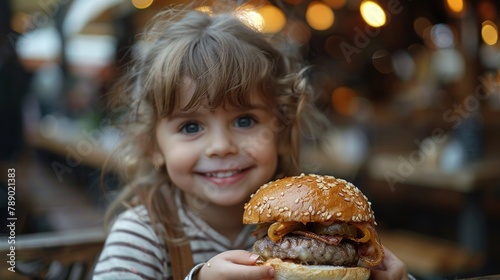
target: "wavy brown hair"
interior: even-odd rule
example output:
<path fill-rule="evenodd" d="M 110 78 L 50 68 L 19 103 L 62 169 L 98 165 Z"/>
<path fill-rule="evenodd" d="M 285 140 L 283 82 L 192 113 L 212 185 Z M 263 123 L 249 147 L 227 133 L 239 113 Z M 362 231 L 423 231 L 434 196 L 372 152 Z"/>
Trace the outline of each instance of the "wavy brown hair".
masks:
<path fill-rule="evenodd" d="M 117 151 L 117 169 L 125 187 L 111 205 L 107 221 L 125 205 L 143 205 L 148 209 L 152 224 L 167 227 L 177 227 L 170 218 L 173 205 L 173 192 L 175 188 L 165 170 L 155 171 L 151 158 L 155 145 L 155 127 L 158 120 L 171 114 L 179 104 L 179 96 L 182 92 L 183 78 L 189 77 L 195 85 L 195 93 L 184 109 L 188 110 L 202 106 L 212 109 L 227 106 L 250 107 L 250 93 L 257 93 L 270 107 L 278 123 L 275 127 L 280 147 L 279 166 L 275 173 L 275 178 L 297 174 L 299 163 L 299 147 L 304 125 L 320 119 L 317 110 L 311 108 L 311 91 L 306 79 L 306 69 L 277 50 L 266 36 L 244 23 L 235 16 L 235 12 L 221 11 L 210 14 L 186 8 L 169 8 L 156 15 L 141 36 L 133 52 L 133 59 L 126 73 L 113 89 L 115 105 L 126 110 L 118 119 L 123 135 L 123 140 Z M 172 241 L 173 237 L 161 232 L 165 241 Z"/>

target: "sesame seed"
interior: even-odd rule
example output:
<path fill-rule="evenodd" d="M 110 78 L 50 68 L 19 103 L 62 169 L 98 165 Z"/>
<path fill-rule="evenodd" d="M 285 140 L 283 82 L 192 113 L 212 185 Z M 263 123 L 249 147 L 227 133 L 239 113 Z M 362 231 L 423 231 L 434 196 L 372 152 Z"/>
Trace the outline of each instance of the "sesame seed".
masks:
<path fill-rule="evenodd" d="M 330 214 L 325 218 L 328 220 L 333 216 Z"/>
<path fill-rule="evenodd" d="M 346 202 L 350 202 L 351 200 L 351 199 L 346 197 L 344 199 Z"/>
<path fill-rule="evenodd" d="M 296 205 L 299 201 L 299 198 L 298 197 L 295 201 Z"/>
<path fill-rule="evenodd" d="M 249 217 L 252 213 L 252 210 L 249 210 L 248 213 Z"/>
<path fill-rule="evenodd" d="M 336 215 L 338 217 L 340 217 L 342 214 L 342 212 L 337 212 Z"/>
<path fill-rule="evenodd" d="M 338 195 L 344 197 L 344 194 L 340 192 L 339 191 Z"/>

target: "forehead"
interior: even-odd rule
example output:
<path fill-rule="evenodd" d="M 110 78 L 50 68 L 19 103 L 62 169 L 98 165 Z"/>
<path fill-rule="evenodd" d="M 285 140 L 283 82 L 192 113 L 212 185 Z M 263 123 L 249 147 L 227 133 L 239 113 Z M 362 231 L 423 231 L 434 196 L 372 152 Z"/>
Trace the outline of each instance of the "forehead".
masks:
<path fill-rule="evenodd" d="M 184 76 L 182 79 L 182 84 L 178 93 L 178 104 L 177 108 L 181 111 L 190 111 L 202 108 L 210 110 L 218 109 L 219 108 L 228 109 L 270 108 L 272 107 L 270 103 L 265 100 L 263 92 L 256 88 L 246 92 L 237 91 L 233 92 L 225 92 L 215 93 L 218 97 L 216 98 L 206 90 L 205 94 L 203 94 L 204 89 L 198 88 L 197 84 L 191 78 Z"/>

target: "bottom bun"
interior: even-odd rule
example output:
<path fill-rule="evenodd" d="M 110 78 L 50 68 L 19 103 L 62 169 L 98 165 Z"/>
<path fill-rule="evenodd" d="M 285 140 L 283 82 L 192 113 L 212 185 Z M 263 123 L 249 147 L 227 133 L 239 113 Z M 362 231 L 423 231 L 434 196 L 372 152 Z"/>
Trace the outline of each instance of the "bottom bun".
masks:
<path fill-rule="evenodd" d="M 300 280 L 304 279 L 309 280 L 344 280 L 348 279 L 357 280 L 365 280 L 369 278 L 370 274 L 369 268 L 361 267 L 344 267 L 338 266 L 316 265 L 302 265 L 289 262 L 284 262 L 280 259 L 275 258 L 267 260 L 264 264 L 273 266 L 276 272 L 275 277 L 276 280 Z"/>

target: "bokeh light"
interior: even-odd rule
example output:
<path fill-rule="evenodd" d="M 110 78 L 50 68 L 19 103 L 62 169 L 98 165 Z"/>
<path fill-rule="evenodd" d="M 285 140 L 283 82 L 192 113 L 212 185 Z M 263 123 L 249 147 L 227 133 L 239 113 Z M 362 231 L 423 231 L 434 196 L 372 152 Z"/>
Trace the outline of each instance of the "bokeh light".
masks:
<path fill-rule="evenodd" d="M 433 26 L 430 20 L 424 17 L 419 17 L 415 19 L 413 23 L 414 30 L 419 37 L 424 38 L 425 36 L 425 30 Z"/>
<path fill-rule="evenodd" d="M 135 8 L 140 9 L 145 9 L 151 6 L 153 2 L 153 0 L 132 0 L 132 3 Z"/>
<path fill-rule="evenodd" d="M 496 25 L 496 24 L 491 21 L 487 20 L 488 21 L 483 22 L 481 30 L 481 36 L 484 43 L 491 46 L 496 44 L 498 40 L 498 29 Z"/>
<path fill-rule="evenodd" d="M 286 19 L 285 15 L 278 7 L 268 4 L 258 9 L 258 13 L 263 17 L 263 23 L 262 32 L 267 33 L 276 33 L 282 30 L 286 23 Z"/>
<path fill-rule="evenodd" d="M 448 9 L 451 13 L 459 15 L 463 13 L 464 9 L 464 4 L 463 0 L 446 0 L 446 5 Z"/>
<path fill-rule="evenodd" d="M 329 28 L 333 25 L 334 21 L 334 14 L 331 8 L 322 2 L 314 1 L 308 5 L 306 13 L 306 19 L 308 23 L 313 29 L 321 31 Z"/>
<path fill-rule="evenodd" d="M 384 74 L 389 74 L 393 72 L 391 57 L 391 56 L 390 52 L 384 49 L 382 49 L 374 52 L 372 56 L 372 63 L 376 70 L 381 73 Z"/>
<path fill-rule="evenodd" d="M 414 61 L 410 54 L 407 51 L 399 50 L 392 53 L 392 63 L 395 75 L 402 80 L 410 80 L 415 74 L 416 70 L 416 66 Z"/>
<path fill-rule="evenodd" d="M 454 46 L 455 37 L 452 30 L 448 25 L 444 24 L 437 24 L 432 27 L 431 34 L 431 38 L 435 46 L 439 48 L 449 48 Z"/>
<path fill-rule="evenodd" d="M 259 14 L 253 5 L 242 5 L 235 13 L 236 17 L 241 20 L 241 21 L 247 25 L 260 31 L 264 30 L 263 29 L 264 24 L 264 20 L 261 14 Z"/>
<path fill-rule="evenodd" d="M 346 86 L 342 86 L 337 88 L 332 92 L 331 97 L 331 103 L 335 111 L 342 115 L 347 116 L 351 116 L 354 112 L 356 108 L 355 101 L 358 96 L 357 92 L 353 89 Z"/>
<path fill-rule="evenodd" d="M 383 9 L 376 3 L 372 1 L 363 1 L 360 6 L 360 11 L 363 18 L 367 24 L 373 27 L 380 27 L 386 24 L 386 15 Z"/>

